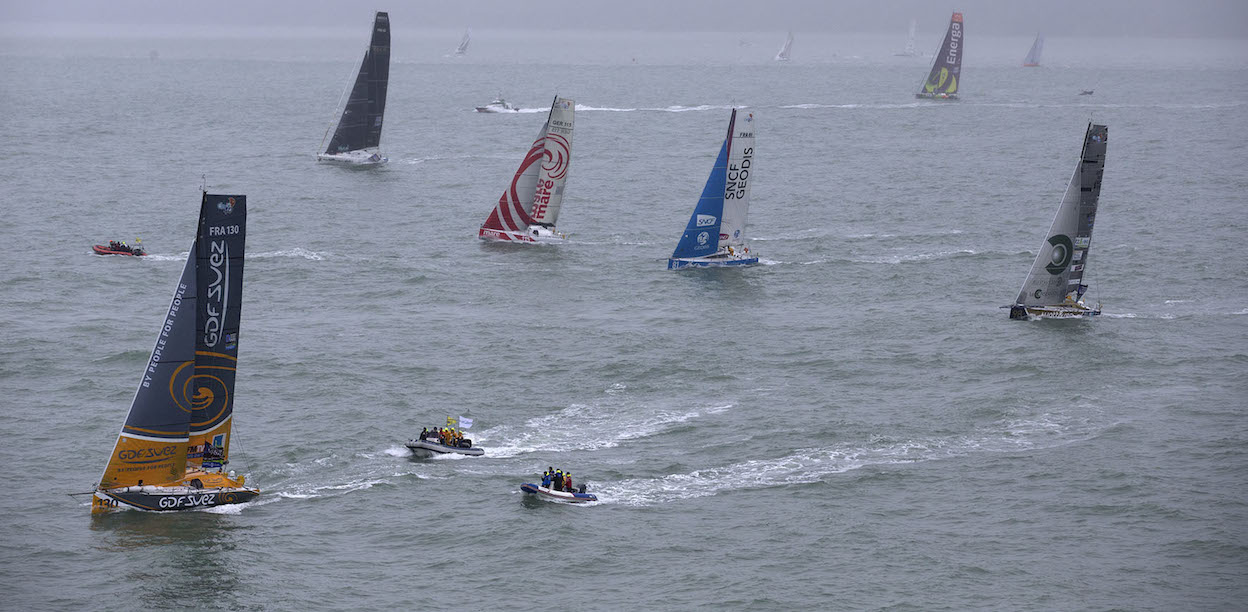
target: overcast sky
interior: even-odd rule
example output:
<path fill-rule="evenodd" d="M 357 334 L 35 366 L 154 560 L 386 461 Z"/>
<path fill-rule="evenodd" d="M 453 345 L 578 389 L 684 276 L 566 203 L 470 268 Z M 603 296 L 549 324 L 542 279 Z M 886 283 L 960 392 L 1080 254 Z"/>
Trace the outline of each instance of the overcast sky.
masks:
<path fill-rule="evenodd" d="M 764 31 L 893 32 L 908 27 L 909 19 L 918 19 L 928 30 L 946 22 L 954 9 L 965 13 L 967 27 L 984 35 L 1019 35 L 1042 31 L 1051 36 L 1071 36 L 1248 37 L 1248 0 L 591 0 L 567 0 L 560 2 L 534 2 L 523 0 L 372 0 L 377 4 L 339 0 L 0 0 L 0 18 L 4 31 L 38 35 L 49 30 L 49 24 L 100 24 L 102 33 L 163 25 L 203 28 L 333 28 L 358 25 L 371 10 L 388 10 L 395 22 L 423 28 L 581 29 L 754 32 Z"/>

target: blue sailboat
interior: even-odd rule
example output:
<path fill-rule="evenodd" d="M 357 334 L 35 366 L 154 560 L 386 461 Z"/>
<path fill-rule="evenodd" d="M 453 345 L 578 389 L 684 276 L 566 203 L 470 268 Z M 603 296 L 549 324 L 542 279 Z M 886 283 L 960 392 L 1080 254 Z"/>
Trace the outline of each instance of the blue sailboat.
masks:
<path fill-rule="evenodd" d="M 691 267 L 751 266 L 759 261 L 745 244 L 745 233 L 754 156 L 754 116 L 748 112 L 738 126 L 738 111 L 733 109 L 728 132 L 694 211 L 674 252 L 668 261 L 668 269 L 681 269 Z"/>

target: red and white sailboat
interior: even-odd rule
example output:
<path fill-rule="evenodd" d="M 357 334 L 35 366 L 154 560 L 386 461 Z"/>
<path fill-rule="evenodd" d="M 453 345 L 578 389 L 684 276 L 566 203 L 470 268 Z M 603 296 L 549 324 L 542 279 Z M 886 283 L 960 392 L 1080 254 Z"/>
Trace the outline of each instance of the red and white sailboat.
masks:
<path fill-rule="evenodd" d="M 566 236 L 557 232 L 555 226 L 561 206 L 570 160 L 575 104 L 573 100 L 555 97 L 548 118 L 494 209 L 479 230 L 479 238 L 484 240 L 522 242 L 544 242 L 561 240 Z"/>

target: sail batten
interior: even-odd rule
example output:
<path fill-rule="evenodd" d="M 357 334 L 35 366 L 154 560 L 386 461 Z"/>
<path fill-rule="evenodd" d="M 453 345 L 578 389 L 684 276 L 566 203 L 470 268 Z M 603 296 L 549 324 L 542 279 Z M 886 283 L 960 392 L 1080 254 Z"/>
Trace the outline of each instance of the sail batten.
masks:
<path fill-rule="evenodd" d="M 916 96 L 922 98 L 940 97 L 945 98 L 954 98 L 959 91 L 961 76 L 960 72 L 964 48 L 963 37 L 963 15 L 959 12 L 953 12 L 949 27 L 935 56 L 927 78 Z"/>
<path fill-rule="evenodd" d="M 365 54 L 334 133 L 323 153 L 329 155 L 379 148 L 387 94 L 390 53 L 390 30 L 388 12 L 378 12 L 375 16 L 370 44 Z"/>

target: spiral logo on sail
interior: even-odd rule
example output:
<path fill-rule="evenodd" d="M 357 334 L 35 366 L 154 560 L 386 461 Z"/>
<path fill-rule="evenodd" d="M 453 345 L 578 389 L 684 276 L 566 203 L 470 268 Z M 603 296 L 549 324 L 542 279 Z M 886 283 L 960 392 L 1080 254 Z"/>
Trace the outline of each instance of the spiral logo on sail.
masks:
<path fill-rule="evenodd" d="M 570 161 L 570 143 L 561 135 L 548 133 L 545 138 L 545 148 L 542 168 L 548 177 L 554 180 L 561 180 L 566 174 Z"/>
<path fill-rule="evenodd" d="M 1063 273 L 1070 262 L 1073 254 L 1073 245 L 1071 240 L 1068 236 L 1062 235 L 1056 235 L 1048 238 L 1048 243 L 1053 247 L 1050 254 L 1050 263 L 1046 266 L 1046 270 L 1053 275 L 1059 275 Z"/>
<path fill-rule="evenodd" d="M 192 424 L 196 426 L 209 425 L 224 417 L 229 406 L 234 366 L 201 364 L 197 366 L 194 362 L 188 362 L 177 369 L 170 380 L 170 390 L 171 398 L 180 409 L 197 417 Z"/>

